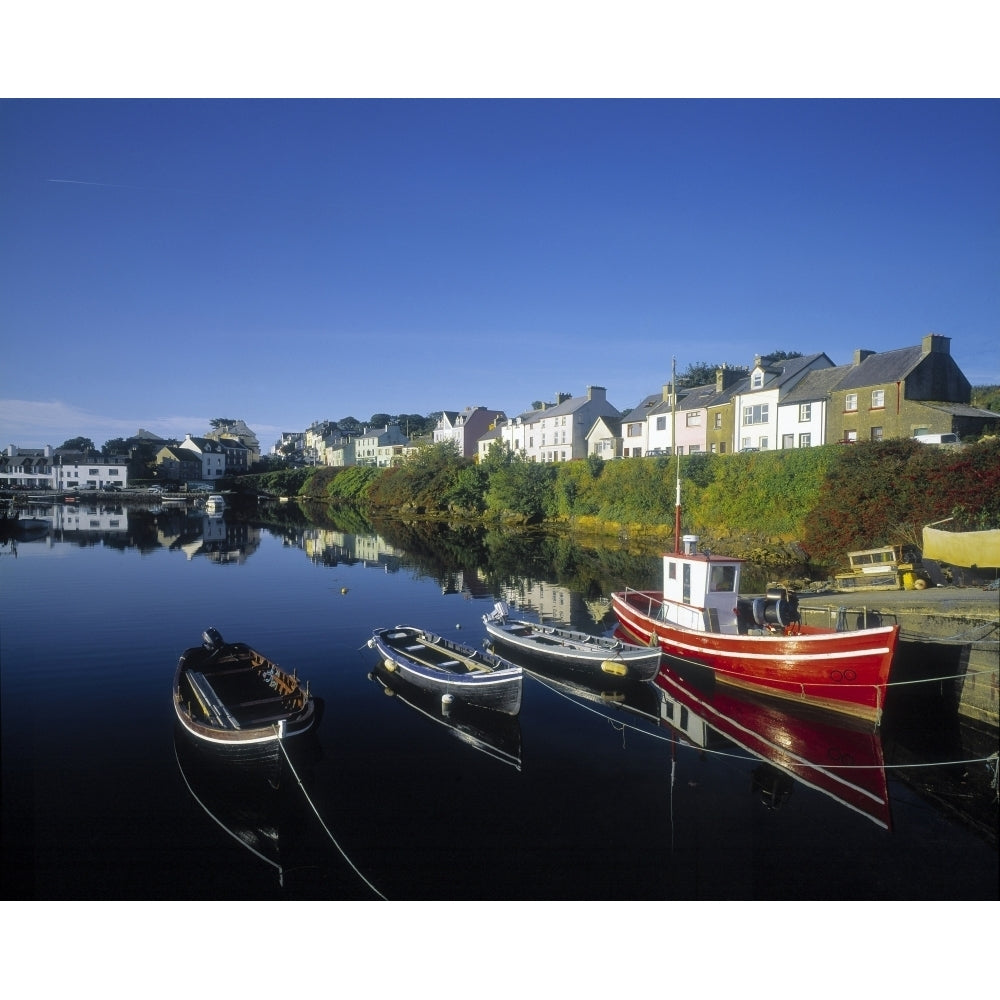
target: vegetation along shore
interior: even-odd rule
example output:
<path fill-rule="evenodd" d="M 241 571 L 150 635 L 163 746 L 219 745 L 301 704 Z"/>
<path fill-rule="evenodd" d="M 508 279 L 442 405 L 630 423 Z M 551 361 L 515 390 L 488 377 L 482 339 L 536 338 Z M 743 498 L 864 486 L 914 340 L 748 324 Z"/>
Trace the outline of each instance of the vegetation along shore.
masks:
<path fill-rule="evenodd" d="M 922 526 L 948 517 L 956 530 L 1000 529 L 1000 438 L 986 438 L 960 447 L 934 447 L 907 439 L 801 449 L 722 455 L 702 453 L 682 457 L 683 532 L 699 534 L 702 546 L 771 566 L 803 564 L 819 569 L 841 565 L 847 551 L 892 544 L 920 546 Z M 676 458 L 667 456 L 607 461 L 596 458 L 549 464 L 524 461 L 497 448 L 480 463 L 461 457 L 448 442 L 427 447 L 396 467 L 298 468 L 241 477 L 228 483 L 231 488 L 356 508 L 373 514 L 559 528 L 579 534 L 614 538 L 635 551 L 672 544 L 675 507 Z"/>

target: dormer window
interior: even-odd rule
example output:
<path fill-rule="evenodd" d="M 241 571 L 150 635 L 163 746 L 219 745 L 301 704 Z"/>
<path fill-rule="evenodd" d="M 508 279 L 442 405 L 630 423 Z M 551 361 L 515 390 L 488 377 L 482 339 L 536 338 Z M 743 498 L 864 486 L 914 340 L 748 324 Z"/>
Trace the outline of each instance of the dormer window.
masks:
<path fill-rule="evenodd" d="M 758 389 L 762 388 L 764 381 L 764 372 L 760 369 L 755 369 L 752 375 L 752 381 L 751 385 L 752 389 Z"/>

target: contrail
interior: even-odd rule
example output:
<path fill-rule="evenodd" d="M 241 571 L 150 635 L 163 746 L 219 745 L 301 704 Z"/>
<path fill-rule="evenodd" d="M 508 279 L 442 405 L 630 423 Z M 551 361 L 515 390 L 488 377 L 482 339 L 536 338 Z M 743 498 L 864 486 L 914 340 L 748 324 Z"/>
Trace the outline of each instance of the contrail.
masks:
<path fill-rule="evenodd" d="M 50 183 L 71 184 L 89 186 L 102 186 L 111 187 L 134 188 L 137 186 L 100 182 L 95 182 L 82 180 L 66 179 L 50 178 L 46 181 Z"/>

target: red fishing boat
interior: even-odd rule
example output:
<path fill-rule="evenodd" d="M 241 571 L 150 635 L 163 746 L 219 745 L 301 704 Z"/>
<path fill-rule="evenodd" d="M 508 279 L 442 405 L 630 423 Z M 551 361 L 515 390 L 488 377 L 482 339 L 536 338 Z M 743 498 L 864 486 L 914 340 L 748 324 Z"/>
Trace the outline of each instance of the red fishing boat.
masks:
<path fill-rule="evenodd" d="M 845 611 L 828 625 L 804 624 L 798 611 L 796 595 L 783 588 L 770 589 L 764 597 L 740 597 L 741 560 L 699 552 L 697 535 L 681 535 L 680 475 L 678 457 L 674 551 L 663 556 L 663 590 L 656 591 L 626 590 L 612 594 L 613 612 L 633 642 L 659 646 L 663 653 L 712 668 L 718 681 L 828 708 L 877 722 L 881 719 L 889 673 L 898 640 L 899 624 L 885 625 L 877 614 L 861 616 L 852 623 Z"/>

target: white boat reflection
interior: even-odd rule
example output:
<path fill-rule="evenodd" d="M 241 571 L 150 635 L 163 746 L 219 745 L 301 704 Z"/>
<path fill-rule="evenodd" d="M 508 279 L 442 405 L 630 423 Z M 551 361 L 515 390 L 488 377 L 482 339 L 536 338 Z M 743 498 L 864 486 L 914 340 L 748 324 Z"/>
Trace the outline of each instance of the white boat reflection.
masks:
<path fill-rule="evenodd" d="M 390 673 L 379 663 L 369 674 L 369 678 L 381 685 L 388 696 L 430 721 L 447 729 L 459 741 L 520 771 L 522 766 L 521 753 L 521 730 L 518 718 L 463 703 L 459 699 L 449 700 L 447 695 L 443 698 L 427 692 L 407 682 L 397 673 Z"/>

